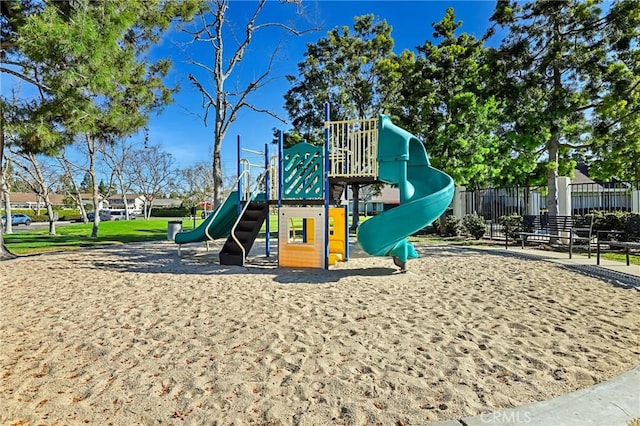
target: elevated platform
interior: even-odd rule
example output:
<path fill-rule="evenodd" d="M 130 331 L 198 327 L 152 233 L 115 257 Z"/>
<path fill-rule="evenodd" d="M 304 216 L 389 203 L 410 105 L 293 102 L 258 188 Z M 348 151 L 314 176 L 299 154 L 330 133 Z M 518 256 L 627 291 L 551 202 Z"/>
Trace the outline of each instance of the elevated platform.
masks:
<path fill-rule="evenodd" d="M 372 183 L 376 181 L 378 176 L 377 148 L 378 136 L 378 118 L 342 121 L 329 121 L 324 124 L 329 132 L 329 163 L 328 178 L 338 180 L 347 183 Z"/>

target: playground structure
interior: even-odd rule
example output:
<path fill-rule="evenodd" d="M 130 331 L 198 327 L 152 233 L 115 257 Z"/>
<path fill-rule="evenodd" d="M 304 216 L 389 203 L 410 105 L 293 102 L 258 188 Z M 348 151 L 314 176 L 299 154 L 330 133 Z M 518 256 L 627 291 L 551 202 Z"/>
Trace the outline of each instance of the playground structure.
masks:
<path fill-rule="evenodd" d="M 266 255 L 270 256 L 271 248 L 270 243 L 269 214 L 270 206 L 278 206 L 278 266 L 324 268 L 349 258 L 348 207 L 340 205 L 343 191 L 351 184 L 365 185 L 384 182 L 399 188 L 400 204 L 365 221 L 358 228 L 357 239 L 360 246 L 366 253 L 376 256 L 390 256 L 403 273 L 408 259 L 419 256 L 407 238 L 434 221 L 447 209 L 453 199 L 454 187 L 453 179 L 440 170 L 431 167 L 424 145 L 415 136 L 393 124 L 387 116 L 371 119 L 330 122 L 328 105 L 325 109 L 325 146 L 316 146 L 303 142 L 284 150 L 282 132 L 279 133 L 278 155 L 270 158 L 267 144 L 264 152 L 246 151 L 264 156 L 264 164 L 256 164 L 244 159 L 238 159 L 238 189 L 230 194 L 199 227 L 191 231 L 177 233 L 174 241 L 179 244 L 227 238 L 220 253 L 220 263 L 228 265 L 243 265 L 263 224 L 265 225 Z M 252 169 L 260 168 L 261 172 L 252 184 Z M 238 154 L 242 151 L 238 137 Z"/>

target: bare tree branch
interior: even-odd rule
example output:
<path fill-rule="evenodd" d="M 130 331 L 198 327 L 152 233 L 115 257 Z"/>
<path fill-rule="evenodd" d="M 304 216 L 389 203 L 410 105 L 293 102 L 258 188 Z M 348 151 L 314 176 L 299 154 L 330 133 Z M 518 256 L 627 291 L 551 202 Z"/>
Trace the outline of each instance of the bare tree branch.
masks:
<path fill-rule="evenodd" d="M 205 114 L 203 118 L 204 123 L 206 127 L 207 125 L 208 113 L 211 106 L 215 106 L 215 100 L 195 77 L 193 74 L 189 74 L 189 78 L 192 82 L 199 90 L 202 96 L 202 107 L 205 108 Z"/>
<path fill-rule="evenodd" d="M 212 160 L 212 174 L 214 185 L 214 202 L 221 202 L 223 180 L 221 166 L 221 144 L 240 110 L 245 107 L 259 113 L 265 113 L 282 122 L 287 122 L 274 112 L 258 107 L 249 101 L 249 96 L 271 81 L 270 77 L 279 49 L 275 49 L 268 59 L 265 70 L 250 80 L 237 85 L 236 90 L 229 90 L 224 87 L 244 57 L 256 31 L 271 27 L 294 35 L 298 35 L 315 30 L 315 28 L 300 31 L 288 25 L 275 22 L 257 23 L 259 17 L 267 4 L 267 0 L 258 0 L 254 9 L 249 11 L 249 18 L 241 27 L 241 34 L 238 38 L 226 19 L 226 14 L 231 0 L 210 0 L 210 7 L 208 11 L 199 13 L 200 28 L 187 32 L 191 39 L 190 44 L 200 41 L 209 43 L 213 50 L 211 63 L 191 58 L 188 62 L 207 73 L 207 77 L 198 78 L 190 73 L 189 79 L 202 95 L 202 106 L 205 111 L 204 121 L 206 126 L 210 112 L 215 115 Z M 204 88 L 205 78 L 210 78 L 212 82 L 211 87 Z M 231 46 L 225 50 L 224 38 L 231 41 Z M 285 0 L 280 2 L 300 4 L 298 0 Z"/>
<path fill-rule="evenodd" d="M 3 67 L 0 66 L 0 73 L 7 73 L 34 85 L 43 90 L 50 91 L 51 89 L 43 83 L 38 82 L 38 81 L 12 69 Z"/>
<path fill-rule="evenodd" d="M 188 62 L 192 64 L 201 68 L 210 73 L 214 73 L 214 69 L 200 62 L 196 61 L 192 59 L 189 59 Z"/>
<path fill-rule="evenodd" d="M 228 66 L 226 70 L 223 74 L 223 79 L 227 79 L 232 72 L 238 62 L 242 60 L 246 48 L 251 42 L 254 30 L 254 26 L 255 22 L 261 11 L 266 3 L 266 0 L 260 0 L 254 11 L 253 15 L 247 23 L 245 27 L 245 37 L 236 50 L 229 62 Z"/>
<path fill-rule="evenodd" d="M 275 113 L 269 110 L 265 109 L 258 108 L 251 104 L 245 102 L 241 106 L 245 106 L 256 112 L 263 113 L 265 113 L 280 121 L 284 124 L 288 124 L 288 122 Z"/>

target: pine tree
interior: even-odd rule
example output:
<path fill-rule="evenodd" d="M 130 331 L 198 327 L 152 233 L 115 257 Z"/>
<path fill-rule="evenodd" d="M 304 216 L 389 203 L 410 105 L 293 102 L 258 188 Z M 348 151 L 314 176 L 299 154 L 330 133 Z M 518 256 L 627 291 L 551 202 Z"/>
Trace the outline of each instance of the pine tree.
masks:
<path fill-rule="evenodd" d="M 612 53 L 612 47 L 625 45 L 624 52 L 637 48 L 637 2 L 625 0 L 617 1 L 605 13 L 600 0 L 588 1 L 567 0 L 563 1 L 499 1 L 491 20 L 509 31 L 497 53 L 499 68 L 504 71 L 505 87 L 509 88 L 508 109 L 511 121 L 508 137 L 520 143 L 526 143 L 531 160 L 545 164 L 548 189 L 547 207 L 550 215 L 558 214 L 558 200 L 557 179 L 559 171 L 573 168 L 571 153 L 575 151 L 598 151 L 602 138 L 593 137 L 593 126 L 608 96 L 614 94 L 610 87 L 624 80 L 610 72 L 612 65 L 618 61 L 619 53 Z M 613 78 L 613 82 L 606 84 L 607 78 Z"/>

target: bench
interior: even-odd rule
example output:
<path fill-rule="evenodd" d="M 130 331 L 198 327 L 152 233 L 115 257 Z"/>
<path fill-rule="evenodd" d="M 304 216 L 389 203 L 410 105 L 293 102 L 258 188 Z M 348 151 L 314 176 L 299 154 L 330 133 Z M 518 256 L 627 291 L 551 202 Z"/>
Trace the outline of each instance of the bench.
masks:
<path fill-rule="evenodd" d="M 601 230 L 597 231 L 598 240 L 597 243 L 597 265 L 601 264 L 600 263 L 601 246 L 607 245 L 610 248 L 623 248 L 626 255 L 626 265 L 630 266 L 630 254 L 631 250 L 640 250 L 640 215 L 634 215 L 629 217 L 625 225 L 625 231 L 615 231 Z"/>
<path fill-rule="evenodd" d="M 591 249 L 595 236 L 593 232 L 593 216 L 578 217 L 570 216 L 529 215 L 525 215 L 521 224 L 520 230 L 516 232 L 520 239 L 523 250 L 527 241 L 532 239 L 550 241 L 555 238 L 569 239 L 569 258 L 572 259 L 573 248 L 577 246 L 586 246 L 589 259 L 591 256 Z"/>

